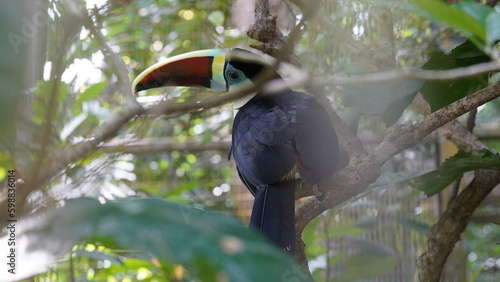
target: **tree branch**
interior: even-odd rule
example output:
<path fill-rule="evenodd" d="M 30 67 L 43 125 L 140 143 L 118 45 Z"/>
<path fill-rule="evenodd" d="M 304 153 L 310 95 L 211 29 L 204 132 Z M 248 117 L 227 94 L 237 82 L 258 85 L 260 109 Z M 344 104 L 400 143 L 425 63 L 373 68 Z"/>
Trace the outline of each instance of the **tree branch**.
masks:
<path fill-rule="evenodd" d="M 246 32 L 249 37 L 264 43 L 260 45 L 252 45 L 253 48 L 260 50 L 265 53 L 272 55 L 279 54 L 285 42 L 284 37 L 281 31 L 277 28 L 276 24 L 276 20 L 277 16 L 271 15 L 269 8 L 269 2 L 266 0 L 256 0 L 255 3 L 255 8 L 254 12 L 255 16 L 255 20 Z"/>
<path fill-rule="evenodd" d="M 454 143 L 459 149 L 464 151 L 469 152 L 476 150 L 489 149 L 488 147 L 481 142 L 477 136 L 473 134 L 464 127 L 458 121 L 454 120 L 440 128 L 441 133 L 448 139 Z"/>
<path fill-rule="evenodd" d="M 500 63 L 493 61 L 492 62 L 482 63 L 466 67 L 457 68 L 449 70 L 426 70 L 411 68 L 405 68 L 382 71 L 372 72 L 361 74 L 355 74 L 343 77 L 333 77 L 325 79 L 316 79 L 312 81 L 313 84 L 318 86 L 325 85 L 335 85 L 354 84 L 398 80 L 412 78 L 412 79 L 433 80 L 449 80 L 470 77 L 489 72 L 500 71 Z"/>
<path fill-rule="evenodd" d="M 496 83 L 480 90 L 457 101 L 448 105 L 440 110 L 434 112 L 415 124 L 417 128 L 416 138 L 419 138 L 419 140 L 429 134 L 436 129 L 442 126 L 460 116 L 478 107 L 499 97 L 500 95 L 500 82 L 496 82 Z"/>
<path fill-rule="evenodd" d="M 396 125 L 387 130 L 386 136 L 379 146 L 360 164 L 356 166 L 350 166 L 336 173 L 327 183 L 333 188 L 326 196 L 323 201 L 318 201 L 315 197 L 311 197 L 300 205 L 296 210 L 296 226 L 297 234 L 301 234 L 308 222 L 326 210 L 335 206 L 364 191 L 368 185 L 380 176 L 380 167 L 391 158 L 403 150 L 413 146 L 426 136 L 438 128 L 471 110 L 496 98 L 500 97 L 500 82 L 497 83 L 459 100 L 431 114 L 413 125 L 408 124 Z"/>
<path fill-rule="evenodd" d="M 456 244 L 460 239 L 461 234 L 465 229 L 474 211 L 483 200 L 500 181 L 500 171 L 484 170 L 479 170 L 475 172 L 475 178 L 451 203 L 442 215 L 437 223 L 433 225 L 427 236 L 427 240 L 423 253 L 417 261 L 417 274 L 416 281 L 439 281 L 444 263 Z"/>
<path fill-rule="evenodd" d="M 149 138 L 151 139 L 129 140 L 120 140 L 114 139 L 108 142 L 98 145 L 97 148 L 101 151 L 107 153 L 128 153 L 137 154 L 148 153 L 163 152 L 178 151 L 201 152 L 211 150 L 228 152 L 231 145 L 231 141 L 224 141 L 205 143 L 198 141 L 175 142 L 172 138 Z"/>
<path fill-rule="evenodd" d="M 488 213 L 474 213 L 471 218 L 470 221 L 477 223 L 484 223 L 488 224 L 489 223 L 493 223 L 499 225 L 500 225 L 500 212 L 499 210 Z M 487 195 L 490 196 L 491 194 Z"/>

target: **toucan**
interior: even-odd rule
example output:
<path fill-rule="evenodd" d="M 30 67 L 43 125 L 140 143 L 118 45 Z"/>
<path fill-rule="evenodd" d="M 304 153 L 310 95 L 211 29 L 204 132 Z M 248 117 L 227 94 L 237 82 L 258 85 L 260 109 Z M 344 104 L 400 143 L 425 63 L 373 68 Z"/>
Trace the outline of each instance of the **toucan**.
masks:
<path fill-rule="evenodd" d="M 287 87 L 280 87 L 272 93 L 259 85 L 264 72 L 272 73 L 266 78 L 284 84 L 283 78 L 274 70 L 269 71 L 271 64 L 259 55 L 243 49 L 233 49 L 213 49 L 196 51 L 178 55 L 157 63 L 143 71 L 134 81 L 132 86 L 133 92 L 167 86 L 203 87 L 223 91 L 245 84 L 254 84 L 257 90 L 234 102 L 237 112 L 234 119 L 229 157 L 233 156 L 239 177 L 255 198 L 250 220 L 250 225 L 266 236 L 285 252 L 293 254 L 295 250 L 295 184 L 300 177 L 309 186 L 315 186 L 335 172 L 339 155 L 338 138 L 325 109 L 313 96 L 294 91 Z"/>

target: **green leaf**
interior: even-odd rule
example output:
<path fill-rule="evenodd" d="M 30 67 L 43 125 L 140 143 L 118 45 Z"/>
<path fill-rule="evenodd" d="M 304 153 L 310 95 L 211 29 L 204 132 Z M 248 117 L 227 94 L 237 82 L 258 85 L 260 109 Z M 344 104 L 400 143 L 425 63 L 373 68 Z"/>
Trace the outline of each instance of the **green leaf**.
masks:
<path fill-rule="evenodd" d="M 390 81 L 366 83 L 355 85 L 348 85 L 344 87 L 343 105 L 353 108 L 361 115 L 375 115 L 382 116 L 386 125 L 390 125 L 397 121 L 403 112 L 411 102 L 422 85 L 422 81 L 416 80 L 401 80 L 397 81 Z"/>
<path fill-rule="evenodd" d="M 469 153 L 461 151 L 446 160 L 439 169 L 433 171 L 413 179 L 409 180 L 409 184 L 418 189 L 424 192 L 428 197 L 438 193 L 449 185 L 465 172 L 480 169 L 500 169 L 500 154 L 495 154 L 487 150 L 482 150 Z"/>
<path fill-rule="evenodd" d="M 69 87 L 67 83 L 62 82 L 58 82 L 59 84 L 57 88 L 56 104 L 57 103 L 61 105 L 62 105 L 66 98 L 69 91 Z"/>
<path fill-rule="evenodd" d="M 98 97 L 104 90 L 107 86 L 109 84 L 105 81 L 98 83 L 94 84 L 87 88 L 84 92 L 80 94 L 74 103 L 72 108 L 74 114 L 78 114 L 81 113 L 83 103 L 87 101 L 92 100 Z"/>
<path fill-rule="evenodd" d="M 426 81 L 420 90 L 426 100 L 430 103 L 433 112 L 472 93 L 487 86 L 488 82 L 488 74 L 483 74 L 473 77 L 442 81 Z M 422 68 L 428 70 L 448 70 L 456 68 L 471 66 L 476 64 L 491 61 L 490 57 L 480 50 L 470 41 L 466 41 L 448 53 L 438 50 L 431 53 L 430 58 Z"/>
<path fill-rule="evenodd" d="M 492 11 L 488 16 L 486 19 L 487 37 L 487 43 L 490 45 L 496 44 L 495 43 L 500 40 L 500 11 Z"/>
<path fill-rule="evenodd" d="M 486 43 L 491 46 L 497 42 L 500 38 L 500 12 L 486 5 L 484 5 L 474 1 L 459 1 L 461 2 L 454 3 L 453 6 L 465 12 L 473 17 L 480 22 L 486 29 Z"/>
<path fill-rule="evenodd" d="M 475 17 L 478 13 L 478 9 L 473 9 L 471 5 L 465 4 L 463 7 L 465 11 L 441 1 L 437 0 L 413 0 L 412 2 L 418 7 L 422 15 L 429 18 L 443 23 L 450 26 L 452 28 L 462 32 L 466 36 L 470 38 L 479 48 L 483 49 L 486 42 L 486 27 L 477 19 Z M 468 14 L 466 11 L 473 12 L 473 15 Z"/>
<path fill-rule="evenodd" d="M 493 10 L 491 7 L 484 5 L 474 1 L 462 1 L 454 3 L 451 6 L 466 13 L 478 21 L 484 26 L 485 24 L 485 20 L 490 12 Z"/>
<path fill-rule="evenodd" d="M 46 121 L 50 111 L 52 115 L 52 119 L 56 120 L 60 118 L 59 115 L 62 110 L 63 103 L 67 96 L 68 90 L 68 86 L 66 83 L 59 81 L 39 81 L 34 89 L 34 98 L 32 106 L 33 114 L 32 118 L 35 123 L 40 124 L 44 123 Z"/>
<path fill-rule="evenodd" d="M 92 199 L 75 199 L 67 202 L 63 207 L 50 210 L 41 217 L 39 215 L 24 219 L 22 229 L 18 236 L 18 244 L 27 246 L 24 253 L 18 254 L 29 267 L 18 269 L 25 272 L 23 277 L 45 269 L 52 260 L 69 251 L 75 243 L 83 240 L 89 243 L 99 242 L 109 248 L 121 248 L 149 253 L 161 262 L 171 262 L 183 265 L 195 276 L 207 281 L 219 281 L 222 277 L 229 281 L 281 281 L 285 278 L 303 277 L 301 270 L 282 252 L 265 241 L 260 235 L 244 226 L 237 220 L 230 216 L 203 211 L 173 202 L 168 202 L 156 199 L 131 199 L 114 201 L 102 204 Z M 1 243 L 7 243 L 3 237 Z"/>
<path fill-rule="evenodd" d="M 225 18 L 223 12 L 218 10 L 211 12 L 208 16 L 208 20 L 215 26 L 222 26 L 224 23 Z"/>
<path fill-rule="evenodd" d="M 15 169 L 15 160 L 13 154 L 8 151 L 4 150 L 0 150 L 0 183 L 1 187 L 7 187 L 5 186 L 4 185 L 4 181 L 8 180 L 6 178 L 8 171 L 13 169 L 14 167 Z"/>
<path fill-rule="evenodd" d="M 84 256 L 95 260 L 107 260 L 114 264 L 123 264 L 123 263 L 117 255 L 107 253 L 99 251 L 93 251 L 91 252 L 83 250 L 78 250 L 74 251 L 74 253 L 80 256 Z"/>
<path fill-rule="evenodd" d="M 484 266 L 480 266 L 482 267 L 479 267 L 473 272 L 468 281 L 469 282 L 474 282 L 484 270 L 485 269 Z"/>
<path fill-rule="evenodd" d="M 316 217 L 307 224 L 302 234 L 302 239 L 304 243 L 308 246 L 306 249 L 306 254 L 309 259 L 318 257 L 325 253 L 325 247 L 321 244 L 317 243 L 318 236 L 317 231 L 319 227 L 318 227 L 322 220 L 328 220 L 321 217 Z"/>

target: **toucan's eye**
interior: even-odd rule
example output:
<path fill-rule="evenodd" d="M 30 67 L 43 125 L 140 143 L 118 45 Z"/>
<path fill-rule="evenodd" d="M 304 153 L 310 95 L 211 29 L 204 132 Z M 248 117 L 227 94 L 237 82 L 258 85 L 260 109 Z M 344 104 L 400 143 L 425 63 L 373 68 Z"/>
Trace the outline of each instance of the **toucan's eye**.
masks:
<path fill-rule="evenodd" d="M 228 78 L 230 78 L 232 80 L 237 80 L 239 79 L 239 75 L 237 71 L 233 70 L 232 70 L 228 72 Z"/>
<path fill-rule="evenodd" d="M 244 73 L 240 70 L 234 67 L 230 64 L 227 64 L 226 66 L 225 73 L 225 77 L 228 84 L 229 85 L 236 85 L 243 82 L 243 81 L 247 80 L 247 79 Z"/>

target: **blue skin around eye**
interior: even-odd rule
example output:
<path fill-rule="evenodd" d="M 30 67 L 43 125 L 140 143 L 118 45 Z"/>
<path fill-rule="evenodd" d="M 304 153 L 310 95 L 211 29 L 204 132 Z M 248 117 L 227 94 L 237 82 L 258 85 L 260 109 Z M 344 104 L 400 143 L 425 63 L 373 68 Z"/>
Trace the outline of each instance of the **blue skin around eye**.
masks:
<path fill-rule="evenodd" d="M 225 71 L 225 75 L 228 85 L 236 85 L 241 83 L 247 80 L 247 78 L 244 73 L 240 70 L 233 67 L 232 65 L 228 64 Z M 232 79 L 228 73 L 235 72 L 238 74 L 238 78 L 236 79 Z"/>

